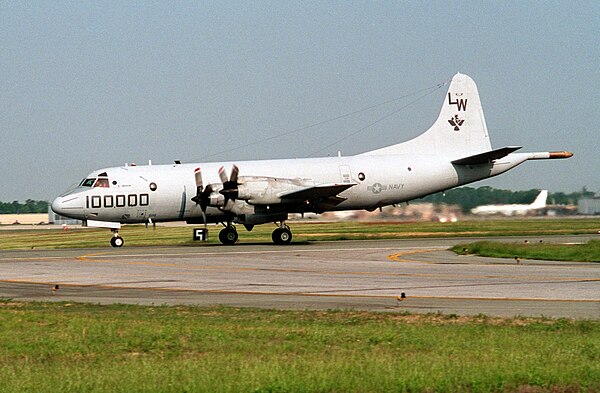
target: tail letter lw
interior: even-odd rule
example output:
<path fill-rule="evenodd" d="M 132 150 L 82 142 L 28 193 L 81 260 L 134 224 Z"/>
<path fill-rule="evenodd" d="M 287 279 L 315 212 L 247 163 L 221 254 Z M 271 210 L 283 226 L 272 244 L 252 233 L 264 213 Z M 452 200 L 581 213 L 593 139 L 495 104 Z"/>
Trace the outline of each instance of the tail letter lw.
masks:
<path fill-rule="evenodd" d="M 458 99 L 458 98 L 454 101 L 451 100 L 451 94 L 452 93 L 448 92 L 448 101 L 449 105 L 457 105 L 458 111 L 462 111 L 460 110 L 466 111 L 467 105 L 467 99 Z"/>

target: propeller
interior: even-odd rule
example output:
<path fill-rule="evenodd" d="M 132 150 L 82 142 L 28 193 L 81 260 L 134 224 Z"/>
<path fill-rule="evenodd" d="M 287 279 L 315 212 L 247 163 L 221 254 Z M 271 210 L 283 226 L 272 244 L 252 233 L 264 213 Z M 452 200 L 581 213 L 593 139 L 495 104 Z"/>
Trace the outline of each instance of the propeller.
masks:
<path fill-rule="evenodd" d="M 194 172 L 196 187 L 196 195 L 190 199 L 201 207 L 202 214 L 204 222 L 206 226 L 206 210 L 208 206 L 209 202 L 210 195 L 213 191 L 212 187 L 210 184 L 204 188 L 203 185 L 201 170 L 200 168 L 196 168 Z"/>
<path fill-rule="evenodd" d="M 209 184 L 204 188 L 201 168 L 195 168 L 194 173 L 196 188 L 196 195 L 190 199 L 200 206 L 205 224 L 206 222 L 206 210 L 208 206 L 216 206 L 223 210 L 229 210 L 228 203 L 231 200 L 235 201 L 239 196 L 238 188 L 239 184 L 238 179 L 239 168 L 233 164 L 231 175 L 228 179 L 224 166 L 220 168 L 218 173 L 222 183 L 222 187 L 217 184 Z M 215 193 L 219 190 L 219 194 Z"/>
<path fill-rule="evenodd" d="M 225 172 L 224 166 L 219 169 L 219 175 L 224 188 L 218 192 L 223 195 L 225 199 L 225 207 L 230 199 L 234 201 L 238 198 L 239 192 L 238 187 L 241 183 L 238 183 L 238 178 L 239 168 L 234 164 L 232 168 L 231 176 L 228 178 Z"/>

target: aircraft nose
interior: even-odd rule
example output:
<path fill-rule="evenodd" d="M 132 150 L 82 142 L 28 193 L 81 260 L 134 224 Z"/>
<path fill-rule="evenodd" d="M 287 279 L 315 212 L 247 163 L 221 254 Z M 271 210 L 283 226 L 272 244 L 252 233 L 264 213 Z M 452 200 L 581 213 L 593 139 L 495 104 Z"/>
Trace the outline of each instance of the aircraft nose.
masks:
<path fill-rule="evenodd" d="M 64 196 L 58 197 L 52 202 L 51 207 L 55 213 L 65 217 L 78 218 L 83 215 L 83 209 L 82 198 L 77 195 L 68 195 Z"/>

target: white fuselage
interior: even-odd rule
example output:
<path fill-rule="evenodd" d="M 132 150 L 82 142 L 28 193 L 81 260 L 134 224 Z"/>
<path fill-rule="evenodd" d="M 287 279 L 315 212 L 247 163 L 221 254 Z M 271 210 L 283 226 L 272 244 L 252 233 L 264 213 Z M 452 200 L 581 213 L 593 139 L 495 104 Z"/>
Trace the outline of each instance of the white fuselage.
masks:
<path fill-rule="evenodd" d="M 241 178 L 258 175 L 286 179 L 297 179 L 304 184 L 337 184 L 350 183 L 355 184 L 339 195 L 347 199 L 328 210 L 339 210 L 372 209 L 418 198 L 437 192 L 499 174 L 519 164 L 528 158 L 523 154 L 512 154 L 498 162 L 467 167 L 453 165 L 448 160 L 429 155 L 394 155 L 337 157 L 236 162 Z M 217 163 L 127 166 L 101 169 L 90 174 L 87 178 L 93 179 L 104 173 L 108 179 L 109 187 L 96 187 L 80 186 L 56 199 L 52 208 L 59 214 L 78 219 L 110 222 L 131 223 L 178 221 L 202 222 L 202 209 L 190 199 L 195 195 L 194 169 L 201 168 L 205 184 L 220 183 L 218 172 L 222 166 L 227 170 L 233 166 L 232 162 Z M 239 213 L 251 220 L 252 215 L 281 211 L 279 205 L 254 205 L 244 201 L 237 201 Z M 229 212 L 210 205 L 206 211 L 207 222 L 221 222 L 227 219 Z M 285 208 L 285 213 L 309 211 L 298 208 L 291 210 Z M 258 223 L 274 221 L 266 217 Z M 239 222 L 245 223 L 243 217 Z"/>
<path fill-rule="evenodd" d="M 492 205 L 480 206 L 471 210 L 472 213 L 478 215 L 492 215 L 501 214 L 506 216 L 519 215 L 525 215 L 532 212 L 544 208 L 542 207 L 532 207 L 528 205 L 523 205 L 513 204 L 511 205 Z"/>
<path fill-rule="evenodd" d="M 478 215 L 490 215 L 501 214 L 506 216 L 519 215 L 525 215 L 545 208 L 548 195 L 548 190 L 542 190 L 532 204 L 519 204 L 497 205 L 485 205 L 479 206 L 471 210 L 472 213 Z"/>

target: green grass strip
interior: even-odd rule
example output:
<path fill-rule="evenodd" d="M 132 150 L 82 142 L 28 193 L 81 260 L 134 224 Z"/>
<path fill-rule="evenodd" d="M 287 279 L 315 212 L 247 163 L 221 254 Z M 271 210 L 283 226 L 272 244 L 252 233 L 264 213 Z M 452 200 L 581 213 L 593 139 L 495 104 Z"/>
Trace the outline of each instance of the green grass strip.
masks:
<path fill-rule="evenodd" d="M 45 391 L 74 392 L 412 392 L 422 391 L 523 392 L 600 391 L 600 321 L 582 321 L 517 318 L 459 317 L 455 315 L 418 315 L 339 311 L 281 311 L 216 307 L 153 307 L 122 305 L 109 306 L 57 303 L 21 303 L 0 300 L 0 392 L 32 392 Z"/>
<path fill-rule="evenodd" d="M 461 255 L 473 254 L 488 257 L 513 258 L 564 261 L 600 262 L 600 240 L 592 240 L 584 244 L 556 244 L 534 243 L 509 243 L 486 241 L 482 241 L 473 243 L 456 245 L 450 249 Z"/>

